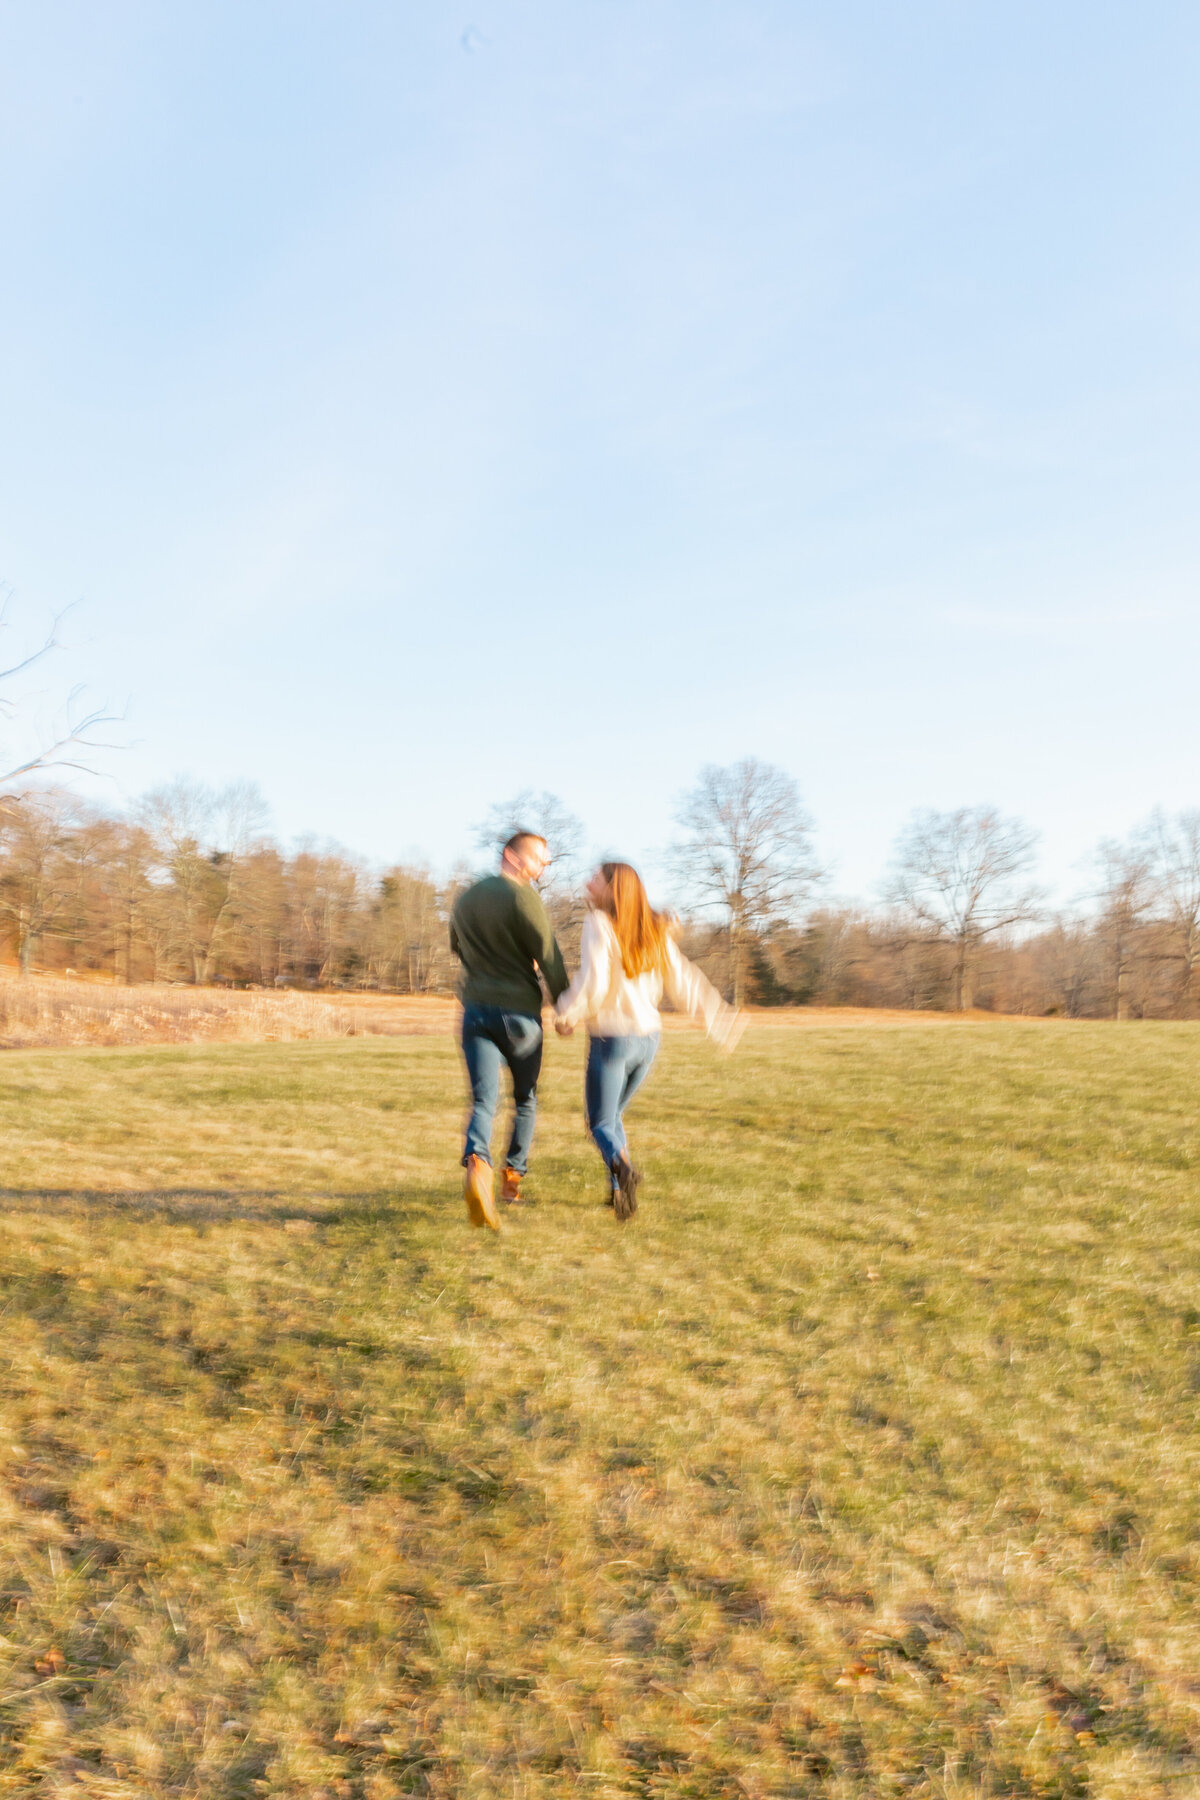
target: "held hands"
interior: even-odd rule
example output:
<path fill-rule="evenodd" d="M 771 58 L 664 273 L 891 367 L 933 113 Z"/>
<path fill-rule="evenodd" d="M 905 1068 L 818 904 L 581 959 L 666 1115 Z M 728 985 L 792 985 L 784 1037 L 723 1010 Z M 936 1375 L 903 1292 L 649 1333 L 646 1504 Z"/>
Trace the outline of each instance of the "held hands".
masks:
<path fill-rule="evenodd" d="M 555 1029 L 558 1036 L 566 1038 L 573 1035 L 574 1027 L 566 1023 L 560 1018 L 555 1018 Z"/>

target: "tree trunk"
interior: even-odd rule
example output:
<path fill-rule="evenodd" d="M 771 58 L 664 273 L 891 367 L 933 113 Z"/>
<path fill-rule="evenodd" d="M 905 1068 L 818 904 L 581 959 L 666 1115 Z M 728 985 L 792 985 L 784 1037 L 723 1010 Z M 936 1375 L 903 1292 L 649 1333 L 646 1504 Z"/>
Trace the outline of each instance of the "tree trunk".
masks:
<path fill-rule="evenodd" d="M 1194 922 L 1190 922 L 1185 928 L 1184 939 L 1184 968 L 1181 989 L 1181 1007 L 1185 1010 L 1191 994 L 1198 951 L 1200 947 L 1200 937 Z"/>
<path fill-rule="evenodd" d="M 730 974 L 731 1002 L 734 1007 L 740 1007 L 742 1002 L 744 941 L 744 926 L 739 912 L 735 910 L 731 916 L 730 929 Z"/>

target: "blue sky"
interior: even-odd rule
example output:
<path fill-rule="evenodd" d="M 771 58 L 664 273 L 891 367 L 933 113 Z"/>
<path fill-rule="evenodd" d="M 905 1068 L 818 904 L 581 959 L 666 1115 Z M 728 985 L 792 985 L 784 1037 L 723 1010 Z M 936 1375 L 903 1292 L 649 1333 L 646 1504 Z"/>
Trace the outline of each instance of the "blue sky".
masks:
<path fill-rule="evenodd" d="M 799 780 L 839 891 L 869 893 L 911 808 L 993 802 L 1043 831 L 1046 875 L 1068 893 L 1089 846 L 1161 805 L 1199 805 L 1198 594 L 1200 16 L 1174 5 L 876 3 L 443 0 L 174 5 L 0 2 L 0 565 L 22 630 L 76 599 L 68 649 L 39 678 L 48 698 L 73 683 L 128 706 L 127 749 L 105 759 L 108 795 L 132 795 L 178 771 L 259 782 L 283 837 L 310 830 L 382 859 L 420 852 L 443 866 L 465 850 L 489 804 L 522 787 L 550 788 L 585 819 L 594 843 L 644 859 L 670 836 L 672 803 L 702 763 L 758 754 Z"/>

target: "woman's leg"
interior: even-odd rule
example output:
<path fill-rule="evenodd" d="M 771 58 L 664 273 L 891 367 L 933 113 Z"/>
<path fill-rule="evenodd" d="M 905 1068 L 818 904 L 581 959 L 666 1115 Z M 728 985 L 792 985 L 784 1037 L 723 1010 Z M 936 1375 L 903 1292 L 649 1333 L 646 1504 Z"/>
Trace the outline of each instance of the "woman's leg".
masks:
<path fill-rule="evenodd" d="M 622 1150 L 627 1152 L 627 1141 L 623 1121 L 624 1111 L 648 1074 L 660 1044 L 660 1034 L 655 1034 L 627 1039 L 628 1048 L 625 1065 L 625 1075 L 617 1111 L 617 1132 Z"/>
<path fill-rule="evenodd" d="M 614 1208 L 618 1219 L 629 1220 L 637 1210 L 641 1173 L 634 1166 L 629 1155 L 621 1113 L 647 1076 L 658 1047 L 658 1034 L 628 1038 L 622 1089 L 618 1105 L 617 1128 L 622 1146 L 612 1170 L 617 1190 L 614 1196 Z"/>
<path fill-rule="evenodd" d="M 626 1078 L 626 1046 L 630 1040 L 616 1037 L 608 1038 L 590 1037 L 585 1079 L 585 1099 L 588 1127 L 606 1166 L 611 1172 L 623 1147 L 623 1136 L 620 1126 L 620 1109 Z"/>

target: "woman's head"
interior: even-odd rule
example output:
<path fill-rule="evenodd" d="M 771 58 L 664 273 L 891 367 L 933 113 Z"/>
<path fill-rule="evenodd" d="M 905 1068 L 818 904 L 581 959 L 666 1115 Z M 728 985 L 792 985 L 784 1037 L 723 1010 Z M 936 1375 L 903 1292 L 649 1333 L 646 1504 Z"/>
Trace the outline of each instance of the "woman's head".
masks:
<path fill-rule="evenodd" d="M 598 867 L 588 884 L 588 892 L 595 905 L 611 918 L 617 938 L 625 974 L 630 977 L 660 967 L 664 959 L 669 920 L 651 908 L 641 878 L 632 866 L 623 862 L 605 862 Z"/>

